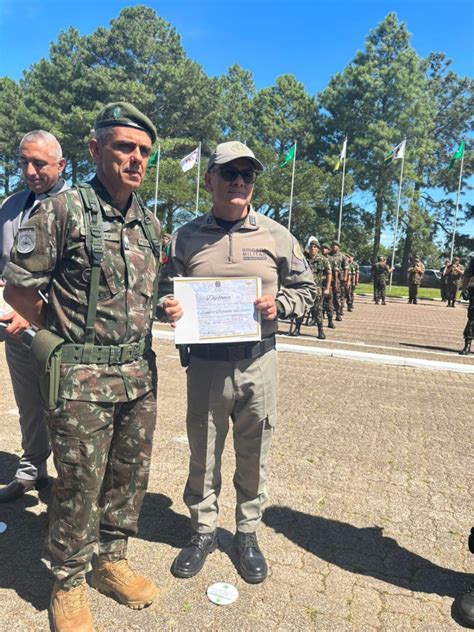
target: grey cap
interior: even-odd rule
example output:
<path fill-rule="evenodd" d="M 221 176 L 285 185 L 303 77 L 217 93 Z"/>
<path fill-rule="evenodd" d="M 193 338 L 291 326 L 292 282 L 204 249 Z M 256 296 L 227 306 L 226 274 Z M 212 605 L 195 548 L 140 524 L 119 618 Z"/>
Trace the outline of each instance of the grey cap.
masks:
<path fill-rule="evenodd" d="M 238 141 L 228 141 L 217 145 L 210 157 L 208 163 L 208 172 L 214 164 L 221 165 L 240 158 L 247 158 L 252 161 L 257 172 L 261 172 L 264 170 L 264 166 L 255 156 L 253 151 L 244 144 Z"/>

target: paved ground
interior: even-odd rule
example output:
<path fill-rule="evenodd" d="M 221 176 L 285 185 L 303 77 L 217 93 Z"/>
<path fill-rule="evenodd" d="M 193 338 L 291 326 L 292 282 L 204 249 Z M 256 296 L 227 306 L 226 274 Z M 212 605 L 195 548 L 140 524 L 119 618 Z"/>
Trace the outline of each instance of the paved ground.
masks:
<path fill-rule="evenodd" d="M 271 575 L 263 585 L 247 586 L 235 569 L 230 546 L 234 515 L 232 477 L 234 456 L 230 443 L 226 448 L 221 509 L 220 550 L 210 556 L 201 574 L 190 580 L 176 580 L 169 571 L 172 560 L 189 535 L 189 521 L 181 497 L 188 455 L 184 426 L 185 376 L 171 341 L 155 340 L 160 359 L 160 400 L 151 482 L 142 513 L 138 537 L 131 542 L 129 556 L 134 566 L 149 575 L 161 586 L 161 599 L 143 612 L 132 611 L 90 589 L 90 598 L 98 631 L 210 630 L 214 631 L 253 630 L 459 630 L 451 602 L 473 580 L 474 560 L 466 551 L 466 537 L 472 522 L 472 446 L 473 375 L 417 369 L 293 353 L 280 353 L 280 410 L 269 470 L 271 500 L 258 536 L 270 564 Z M 474 355 L 467 359 L 458 356 L 466 309 L 449 309 L 435 302 L 411 306 L 399 302 L 377 307 L 364 298 L 325 341 L 317 342 L 308 336 L 295 342 L 299 345 L 365 349 L 379 353 L 400 354 L 473 365 Z M 47 608 L 51 582 L 42 554 L 47 505 L 34 493 L 10 506 L 0 505 L 0 519 L 9 527 L 0 537 L 0 630 L 23 631 L 49 630 Z M 0 448 L 0 483 L 6 483 L 14 472 L 20 449 L 17 415 L 3 358 L 0 362 L 1 415 Z M 235 583 L 241 595 L 230 607 L 213 606 L 206 598 L 206 588 L 216 580 Z"/>

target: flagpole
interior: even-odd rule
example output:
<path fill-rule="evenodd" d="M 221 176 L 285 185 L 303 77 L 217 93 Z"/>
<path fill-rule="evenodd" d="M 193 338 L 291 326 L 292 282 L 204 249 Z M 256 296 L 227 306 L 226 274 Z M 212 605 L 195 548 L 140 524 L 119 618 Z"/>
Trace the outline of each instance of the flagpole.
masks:
<path fill-rule="evenodd" d="M 342 217 L 343 198 L 344 194 L 345 169 L 346 164 L 347 146 L 347 136 L 344 142 L 345 154 L 343 160 L 343 167 L 342 178 L 341 189 L 340 204 L 339 215 L 338 226 L 337 241 L 340 242 L 341 233 Z"/>
<path fill-rule="evenodd" d="M 404 165 L 406 145 L 406 139 L 405 137 L 404 142 L 402 160 L 400 175 L 399 186 L 398 198 L 397 205 L 395 227 L 392 254 L 391 269 L 394 269 L 395 253 L 396 245 L 398 234 L 399 215 L 401 196 L 403 175 L 404 169 Z M 389 285 L 390 291 L 392 287 L 393 270 L 390 273 L 390 281 Z"/>
<path fill-rule="evenodd" d="M 451 247 L 451 253 L 450 260 L 452 263 L 454 251 L 455 239 L 457 221 L 459 202 L 460 191 L 462 182 L 463 165 L 464 159 L 464 147 L 461 159 L 460 171 L 459 178 L 457 194 L 456 201 L 454 221 L 452 240 Z"/>
<path fill-rule="evenodd" d="M 157 214 L 157 199 L 158 195 L 159 177 L 160 154 L 160 144 L 158 144 L 157 157 L 156 174 L 155 181 L 154 212 L 155 217 Z"/>
<path fill-rule="evenodd" d="M 289 219 L 288 217 L 288 230 L 291 230 L 292 205 L 293 199 L 294 181 L 295 171 L 296 153 L 297 145 L 297 141 L 295 141 L 294 146 L 293 162 L 292 173 L 291 187 L 290 194 Z"/>
<path fill-rule="evenodd" d="M 199 195 L 200 177 L 200 173 L 201 151 L 201 141 L 199 144 L 198 156 L 197 173 L 197 180 L 196 201 L 196 215 L 198 215 L 199 203 Z"/>

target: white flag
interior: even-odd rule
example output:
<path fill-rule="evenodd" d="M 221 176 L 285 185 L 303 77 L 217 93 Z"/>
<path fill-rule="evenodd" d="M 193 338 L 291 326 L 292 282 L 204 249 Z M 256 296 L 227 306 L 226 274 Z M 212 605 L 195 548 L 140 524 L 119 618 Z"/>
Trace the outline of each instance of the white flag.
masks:
<path fill-rule="evenodd" d="M 194 167 L 199 158 L 199 145 L 195 150 L 185 157 L 180 161 L 180 165 L 183 172 L 186 172 Z"/>
<path fill-rule="evenodd" d="M 406 141 L 407 140 L 403 140 L 400 144 L 395 147 L 393 151 L 393 155 L 392 160 L 402 159 L 404 156 Z"/>
<path fill-rule="evenodd" d="M 347 138 L 345 138 L 341 152 L 338 160 L 335 166 L 334 171 L 340 170 L 339 169 L 345 160 L 346 159 L 347 145 Z"/>

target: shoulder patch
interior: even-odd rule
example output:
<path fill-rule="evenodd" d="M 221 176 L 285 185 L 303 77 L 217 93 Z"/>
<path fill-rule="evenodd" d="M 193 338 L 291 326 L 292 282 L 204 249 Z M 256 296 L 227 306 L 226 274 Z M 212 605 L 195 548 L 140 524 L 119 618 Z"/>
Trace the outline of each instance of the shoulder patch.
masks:
<path fill-rule="evenodd" d="M 293 237 L 293 256 L 297 259 L 303 260 L 304 259 L 304 255 L 300 245 L 297 240 Z"/>
<path fill-rule="evenodd" d="M 18 230 L 16 248 L 17 246 L 17 252 L 21 254 L 28 254 L 32 252 L 35 248 L 36 244 L 36 232 L 35 227 L 29 226 L 24 227 L 20 227 Z"/>

